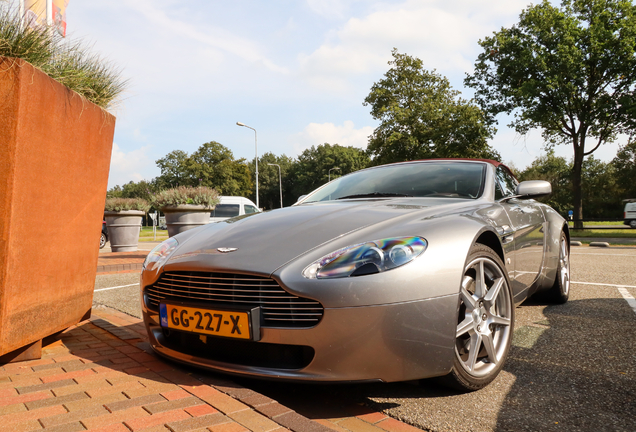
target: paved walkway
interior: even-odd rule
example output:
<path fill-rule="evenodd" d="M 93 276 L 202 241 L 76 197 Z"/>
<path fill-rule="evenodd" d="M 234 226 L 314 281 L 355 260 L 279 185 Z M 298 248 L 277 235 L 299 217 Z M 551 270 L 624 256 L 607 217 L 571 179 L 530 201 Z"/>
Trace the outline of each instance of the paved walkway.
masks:
<path fill-rule="evenodd" d="M 149 251 L 141 250 L 134 252 L 120 252 L 116 253 L 112 252 L 100 252 L 98 257 L 97 274 L 104 274 L 117 272 L 134 271 L 141 271 L 143 263 Z"/>
<path fill-rule="evenodd" d="M 259 432 L 282 431 L 309 432 L 347 431 L 356 432 L 414 432 L 418 429 L 362 406 L 356 405 L 345 409 L 349 416 L 336 418 L 314 417 L 310 419 L 268 397 L 232 382 L 228 377 L 181 367 L 156 356 L 151 350 L 142 320 L 102 306 L 93 309 L 91 318 L 43 342 L 42 359 L 0 365 L 0 432 L 42 431 L 53 432 L 71 432 L 88 430 L 95 432 L 183 432 L 190 431 L 233 432 L 252 431 Z M 103 272 L 139 271 L 146 252 L 101 253 L 98 267 Z"/>
<path fill-rule="evenodd" d="M 182 368 L 153 354 L 148 343 L 144 326 L 140 320 L 109 308 L 94 308 L 91 318 L 48 340 L 41 359 L 0 365 L 0 431 L 28 431 L 69 432 L 89 430 L 95 432 L 159 432 L 210 431 L 214 432 L 269 431 L 325 432 L 329 431 L 378 432 L 418 431 L 418 429 L 358 405 L 351 417 L 311 420 L 267 397 L 234 383 L 223 376 Z"/>

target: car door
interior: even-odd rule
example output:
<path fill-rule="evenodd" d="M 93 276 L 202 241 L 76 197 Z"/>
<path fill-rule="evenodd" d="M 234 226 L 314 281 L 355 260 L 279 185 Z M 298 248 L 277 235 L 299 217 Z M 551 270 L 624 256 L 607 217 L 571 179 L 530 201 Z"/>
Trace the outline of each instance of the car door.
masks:
<path fill-rule="evenodd" d="M 499 166 L 496 171 L 497 183 L 496 197 L 506 212 L 511 223 L 510 233 L 507 238 L 512 240 L 514 245 L 511 259 L 514 261 L 514 276 L 511 281 L 516 302 L 528 295 L 527 291 L 537 279 L 541 271 L 543 261 L 544 227 L 545 218 L 540 206 L 533 200 L 524 200 L 511 197 L 516 193 L 517 181 L 511 173 L 504 166 Z"/>

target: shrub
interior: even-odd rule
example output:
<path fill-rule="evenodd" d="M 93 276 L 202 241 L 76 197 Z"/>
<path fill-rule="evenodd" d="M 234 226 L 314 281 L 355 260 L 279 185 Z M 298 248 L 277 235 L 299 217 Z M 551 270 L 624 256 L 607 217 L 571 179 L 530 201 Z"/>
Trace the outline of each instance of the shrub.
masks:
<path fill-rule="evenodd" d="M 150 204 L 146 200 L 139 198 L 107 198 L 105 204 L 105 211 L 112 211 L 117 212 L 121 211 L 134 210 L 146 212 L 150 209 Z"/>
<path fill-rule="evenodd" d="M 160 208 L 167 206 L 175 206 L 187 204 L 198 205 L 203 205 L 211 209 L 219 202 L 219 194 L 216 189 L 203 186 L 194 187 L 186 186 L 182 186 L 162 191 L 154 195 L 152 199 L 152 204 Z"/>
<path fill-rule="evenodd" d="M 43 26 L 32 28 L 23 25 L 17 12 L 14 7 L 0 6 L 0 56 L 8 57 L 0 60 L 3 71 L 12 67 L 11 58 L 18 58 L 24 60 L 56 80 L 102 108 L 107 109 L 115 106 L 117 97 L 126 89 L 127 81 L 122 78 L 121 71 L 97 55 L 89 53 L 90 48 L 80 42 L 73 42 L 67 41 L 55 32 Z"/>

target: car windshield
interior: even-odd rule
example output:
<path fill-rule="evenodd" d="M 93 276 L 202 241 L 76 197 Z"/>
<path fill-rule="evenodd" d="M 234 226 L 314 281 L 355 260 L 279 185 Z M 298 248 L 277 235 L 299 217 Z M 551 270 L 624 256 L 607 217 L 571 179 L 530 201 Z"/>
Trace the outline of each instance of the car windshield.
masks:
<path fill-rule="evenodd" d="M 461 162 L 416 162 L 384 166 L 359 171 L 339 178 L 310 194 L 303 202 L 311 202 L 344 199 L 394 197 L 444 197 L 474 199 L 481 195 L 483 187 L 485 164 L 481 163 Z"/>

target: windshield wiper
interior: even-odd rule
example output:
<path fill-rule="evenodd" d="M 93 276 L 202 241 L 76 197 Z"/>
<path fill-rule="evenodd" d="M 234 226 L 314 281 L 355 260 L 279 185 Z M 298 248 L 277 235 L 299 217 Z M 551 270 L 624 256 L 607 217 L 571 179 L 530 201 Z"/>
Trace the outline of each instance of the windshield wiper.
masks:
<path fill-rule="evenodd" d="M 337 198 L 338 200 L 343 199 L 366 198 L 390 197 L 412 197 L 412 195 L 396 193 L 374 192 L 373 193 L 361 194 L 355 194 Z"/>

